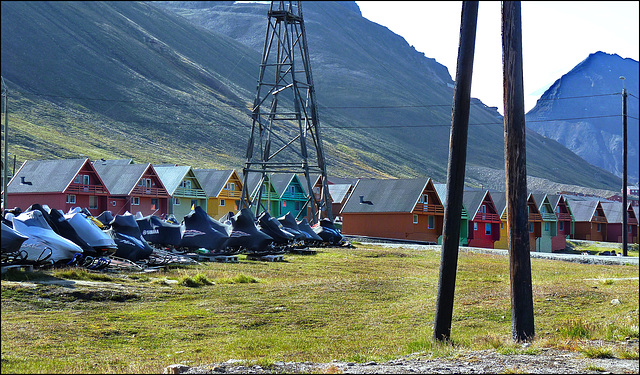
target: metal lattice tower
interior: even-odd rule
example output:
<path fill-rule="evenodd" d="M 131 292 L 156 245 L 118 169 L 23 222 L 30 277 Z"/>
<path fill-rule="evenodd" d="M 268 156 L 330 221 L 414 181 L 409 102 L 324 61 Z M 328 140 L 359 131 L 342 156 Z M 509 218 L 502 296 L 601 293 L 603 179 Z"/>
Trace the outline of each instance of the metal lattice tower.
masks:
<path fill-rule="evenodd" d="M 320 133 L 315 94 L 301 5 L 301 1 L 272 1 L 268 13 L 268 22 L 257 88 L 257 92 L 252 111 L 252 128 L 246 155 L 246 163 L 243 169 L 243 180 L 242 203 L 245 208 L 256 207 L 255 212 L 256 216 L 267 210 L 261 203 L 263 183 L 268 176 L 274 173 L 304 173 L 310 198 L 302 211 L 310 206 L 312 210 L 312 220 L 313 224 L 324 216 L 332 220 L 325 164 Z M 248 183 L 250 174 L 257 174 L 261 176 L 256 195 L 251 200 Z M 310 174 L 320 174 L 322 183 L 320 194 L 314 194 Z"/>

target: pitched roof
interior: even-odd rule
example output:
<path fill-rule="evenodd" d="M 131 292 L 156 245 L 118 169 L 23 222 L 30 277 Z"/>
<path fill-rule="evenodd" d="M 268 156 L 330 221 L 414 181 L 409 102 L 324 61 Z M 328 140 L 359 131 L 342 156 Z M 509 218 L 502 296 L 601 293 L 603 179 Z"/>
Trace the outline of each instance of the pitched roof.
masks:
<path fill-rule="evenodd" d="M 94 163 L 94 167 L 109 191 L 113 195 L 129 195 L 136 185 L 138 181 L 143 175 L 149 167 L 153 167 L 149 164 L 130 164 L 108 163 Z"/>
<path fill-rule="evenodd" d="M 489 193 L 488 190 L 483 190 L 469 189 L 465 188 L 463 195 L 463 203 L 467 210 L 470 219 L 474 218 L 484 200 L 485 196 Z"/>
<path fill-rule="evenodd" d="M 203 189 L 208 197 L 215 197 L 219 196 L 222 190 L 234 172 L 234 170 L 226 170 L 204 169 L 194 169 L 194 172 Z"/>
<path fill-rule="evenodd" d="M 600 201 L 601 205 L 605 214 L 608 223 L 623 223 L 623 214 L 622 216 L 623 211 L 621 202 L 609 201 Z M 625 209 L 624 212 L 628 212 Z M 629 206 L 629 204 L 626 205 Z"/>
<path fill-rule="evenodd" d="M 153 165 L 154 168 L 160 179 L 170 195 L 173 196 L 176 190 L 180 185 L 187 175 L 192 168 L 189 166 L 163 165 Z"/>
<path fill-rule="evenodd" d="M 333 202 L 341 202 L 345 199 L 347 194 L 348 194 L 349 190 L 352 186 L 351 184 L 330 184 L 332 185 L 328 185 L 329 193 Z"/>
<path fill-rule="evenodd" d="M 77 174 L 88 160 L 87 158 L 77 159 L 34 160 L 26 160 L 8 184 L 7 189 L 7 193 L 40 193 L 63 192 L 74 179 Z"/>
<path fill-rule="evenodd" d="M 571 202 L 572 212 L 574 216 L 576 222 L 590 222 L 593 216 L 599 202 L 598 200 L 572 200 Z"/>
<path fill-rule="evenodd" d="M 427 184 L 429 180 L 428 178 L 418 178 L 414 179 L 360 179 L 356 184 L 348 200 L 342 209 L 342 213 L 360 213 L 383 212 L 412 212 Z M 360 203 L 361 197 L 363 201 L 369 201 L 373 204 Z"/>
<path fill-rule="evenodd" d="M 274 173 L 269 175 L 272 185 L 279 197 L 282 197 L 284 193 L 290 184 L 293 183 L 294 178 L 298 178 L 295 173 Z M 297 181 L 300 182 L 300 180 Z"/>
<path fill-rule="evenodd" d="M 506 192 L 500 191 L 491 191 L 491 196 L 495 206 L 497 214 L 501 217 L 506 211 L 507 202 L 506 197 Z"/>

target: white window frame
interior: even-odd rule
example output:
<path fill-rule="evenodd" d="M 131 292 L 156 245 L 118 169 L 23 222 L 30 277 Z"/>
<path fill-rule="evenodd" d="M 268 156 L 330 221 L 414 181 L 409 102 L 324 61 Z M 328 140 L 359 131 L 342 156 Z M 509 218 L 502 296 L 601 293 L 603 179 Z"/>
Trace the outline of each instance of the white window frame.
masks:
<path fill-rule="evenodd" d="M 152 179 L 148 178 L 146 179 L 145 180 L 145 187 L 150 188 L 151 186 L 151 180 Z"/>
<path fill-rule="evenodd" d="M 492 230 L 492 226 L 491 223 L 485 223 L 485 235 L 491 235 Z"/>
<path fill-rule="evenodd" d="M 225 189 L 226 190 L 230 191 L 234 191 L 235 189 L 235 184 L 234 182 L 230 182 L 226 184 Z"/>
<path fill-rule="evenodd" d="M 71 204 L 76 204 L 76 195 L 74 194 L 67 194 L 66 199 L 66 203 Z"/>
<path fill-rule="evenodd" d="M 178 206 L 181 205 L 181 201 L 180 198 L 176 197 L 172 199 L 174 199 L 174 203 L 173 201 L 174 206 Z"/>
<path fill-rule="evenodd" d="M 74 183 L 80 184 L 82 180 L 82 175 L 78 174 L 79 175 L 76 175 L 74 179 Z"/>
<path fill-rule="evenodd" d="M 428 223 L 427 228 L 430 229 L 434 229 L 435 227 L 435 216 L 431 215 L 429 215 L 428 218 Z"/>
<path fill-rule="evenodd" d="M 474 231 L 477 231 L 478 229 L 478 223 L 476 222 L 474 222 Z"/>
<path fill-rule="evenodd" d="M 220 199 L 219 201 L 219 205 L 220 207 L 224 207 L 226 204 L 225 199 Z"/>
<path fill-rule="evenodd" d="M 140 205 L 140 198 L 138 197 L 132 197 L 131 200 L 131 205 Z"/>
<path fill-rule="evenodd" d="M 564 221 L 559 221 L 559 229 L 560 231 L 564 231 Z"/>
<path fill-rule="evenodd" d="M 418 224 L 418 216 L 419 215 L 415 214 L 413 216 L 413 224 Z"/>
<path fill-rule="evenodd" d="M 89 175 L 83 175 L 83 184 L 85 185 L 89 185 Z"/>

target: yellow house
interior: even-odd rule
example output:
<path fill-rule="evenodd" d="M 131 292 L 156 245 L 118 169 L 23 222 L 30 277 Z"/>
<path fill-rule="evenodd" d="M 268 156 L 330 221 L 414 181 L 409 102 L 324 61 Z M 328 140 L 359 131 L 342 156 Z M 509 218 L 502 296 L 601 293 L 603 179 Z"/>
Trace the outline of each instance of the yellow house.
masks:
<path fill-rule="evenodd" d="M 206 210 L 207 214 L 217 220 L 229 212 L 236 213 L 240 210 L 241 206 L 242 181 L 235 170 L 196 169 L 193 169 L 196 175 L 207 195 L 207 201 Z"/>
<path fill-rule="evenodd" d="M 497 212 L 500 216 L 501 221 L 500 228 L 500 239 L 494 243 L 494 249 L 509 249 L 508 234 L 507 218 L 506 201 L 506 192 L 493 192 L 492 195 Z"/>

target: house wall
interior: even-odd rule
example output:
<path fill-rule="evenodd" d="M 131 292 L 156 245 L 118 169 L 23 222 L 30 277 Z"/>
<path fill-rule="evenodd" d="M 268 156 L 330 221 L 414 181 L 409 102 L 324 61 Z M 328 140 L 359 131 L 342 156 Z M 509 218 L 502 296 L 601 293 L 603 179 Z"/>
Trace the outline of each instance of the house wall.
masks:
<path fill-rule="evenodd" d="M 441 232 L 442 228 L 442 218 L 439 222 L 436 215 L 435 225 L 435 229 L 427 229 L 429 215 L 418 215 L 418 224 L 413 224 L 413 213 L 369 213 L 365 214 L 349 213 L 343 213 L 342 233 L 346 235 L 359 235 L 384 238 L 403 239 L 432 242 L 436 243 Z"/>
<path fill-rule="evenodd" d="M 607 223 L 601 223 L 601 229 L 598 233 L 597 228 L 597 223 L 587 222 L 575 222 L 574 231 L 575 229 L 575 239 L 597 241 L 605 241 Z"/>
<path fill-rule="evenodd" d="M 473 247 L 494 248 L 494 244 L 500 237 L 500 223 L 496 223 L 488 221 L 476 220 L 478 221 L 469 221 L 469 231 L 468 246 Z M 486 235 L 486 224 L 489 224 L 491 227 L 491 233 Z M 477 226 L 475 225 L 477 222 Z"/>
<path fill-rule="evenodd" d="M 494 243 L 494 248 L 499 249 L 507 249 L 509 248 L 508 237 L 508 229 L 507 225 L 506 220 L 502 220 L 500 224 L 500 238 L 495 242 Z"/>
<path fill-rule="evenodd" d="M 8 193 L 7 198 L 8 208 L 12 208 L 17 207 L 24 211 L 33 204 L 47 205 L 53 209 L 60 209 L 66 213 L 68 210 L 66 202 L 66 194 L 59 193 L 49 194 L 14 194 Z"/>
<path fill-rule="evenodd" d="M 553 221 L 544 221 L 541 223 L 541 236 L 535 240 L 537 241 L 536 251 L 543 252 L 551 253 L 553 250 L 553 237 L 555 237 L 557 232 L 557 222 Z M 547 231 L 547 224 L 549 228 Z"/>
<path fill-rule="evenodd" d="M 562 234 L 558 234 L 560 235 L 554 236 L 552 237 L 551 242 L 551 251 L 554 252 L 558 251 L 562 251 L 566 249 L 566 235 Z"/>

